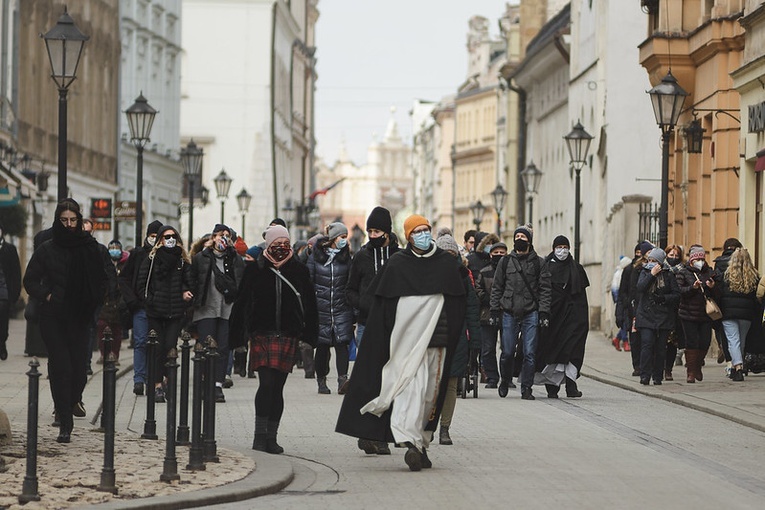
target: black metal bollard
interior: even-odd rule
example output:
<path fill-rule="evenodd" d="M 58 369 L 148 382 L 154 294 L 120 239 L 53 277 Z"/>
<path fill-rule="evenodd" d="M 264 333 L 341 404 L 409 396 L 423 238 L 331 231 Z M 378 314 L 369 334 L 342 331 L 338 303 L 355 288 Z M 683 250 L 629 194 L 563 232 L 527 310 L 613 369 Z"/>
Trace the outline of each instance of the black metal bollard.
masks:
<path fill-rule="evenodd" d="M 114 452 L 115 430 L 116 388 L 116 375 L 117 369 L 115 364 L 116 358 L 113 353 L 107 351 L 105 346 L 105 352 L 109 353 L 105 356 L 103 380 L 103 398 L 102 421 L 104 429 L 104 463 L 99 484 L 97 490 L 103 492 L 109 492 L 116 495 L 118 491 L 115 485 Z M 111 331 L 107 328 L 104 335 L 104 345 L 107 346 L 107 337 L 111 342 Z"/>
<path fill-rule="evenodd" d="M 206 470 L 203 458 L 202 414 L 202 395 L 204 390 L 202 376 L 203 376 L 205 357 L 205 350 L 202 342 L 196 342 L 194 349 L 195 355 L 193 361 L 194 366 L 193 383 L 192 418 L 191 429 L 191 444 L 189 454 L 189 462 L 186 467 L 187 470 Z"/>
<path fill-rule="evenodd" d="M 219 458 L 217 455 L 217 446 L 215 438 L 215 376 L 216 360 L 219 355 L 217 351 L 217 342 L 209 335 L 206 340 L 206 359 L 205 382 L 206 387 L 204 408 L 205 410 L 204 423 L 204 453 L 203 457 L 205 462 L 219 462 Z"/>
<path fill-rule="evenodd" d="M 167 356 L 168 360 L 165 366 L 167 369 L 167 384 L 166 399 L 167 407 L 166 440 L 166 453 L 163 464 L 163 471 L 160 477 L 161 481 L 169 482 L 175 480 L 180 480 L 177 463 L 175 438 L 176 428 L 176 406 L 177 384 L 177 352 L 176 348 L 171 348 Z"/>
<path fill-rule="evenodd" d="M 29 377 L 28 400 L 27 431 L 27 441 L 26 474 L 23 481 L 22 494 L 18 496 L 19 503 L 24 504 L 31 501 L 38 501 L 41 499 L 38 492 L 37 464 L 38 416 L 39 379 L 41 375 L 38 370 L 39 364 L 38 360 L 35 358 L 29 362 L 30 370 L 25 374 Z"/>
<path fill-rule="evenodd" d="M 107 390 L 106 383 L 107 385 L 106 370 L 106 361 L 111 350 L 111 344 L 113 340 L 112 330 L 108 327 L 104 327 L 103 336 L 102 340 L 104 353 L 103 360 L 104 358 L 104 372 L 102 382 L 102 411 L 100 419 L 100 430 L 105 431 L 106 429 L 106 400 Z"/>
<path fill-rule="evenodd" d="M 189 333 L 184 331 L 181 337 L 182 341 L 181 350 L 181 376 L 180 383 L 179 422 L 177 430 L 177 437 L 176 441 L 178 445 L 189 445 L 188 408 L 189 386 L 190 356 L 191 347 L 190 342 L 191 337 Z"/>
<path fill-rule="evenodd" d="M 144 426 L 144 431 L 140 438 L 157 440 L 155 413 L 155 390 L 156 368 L 155 352 L 158 347 L 157 332 L 153 329 L 149 332 L 147 344 L 147 356 L 148 360 L 147 369 L 147 385 L 146 389 L 147 401 L 146 416 Z"/>

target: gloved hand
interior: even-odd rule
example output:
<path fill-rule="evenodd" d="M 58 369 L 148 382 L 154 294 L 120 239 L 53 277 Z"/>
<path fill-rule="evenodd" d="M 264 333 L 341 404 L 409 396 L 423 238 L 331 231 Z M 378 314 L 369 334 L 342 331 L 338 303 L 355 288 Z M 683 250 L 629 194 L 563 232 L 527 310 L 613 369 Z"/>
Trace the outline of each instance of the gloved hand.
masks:
<path fill-rule="evenodd" d="M 539 315 L 539 327 L 544 328 L 548 328 L 550 324 L 550 317 L 549 313 L 545 312 L 539 312 L 538 317 Z"/>
<path fill-rule="evenodd" d="M 502 312 L 498 310 L 493 310 L 489 313 L 491 313 L 489 320 L 489 325 L 492 326 L 500 326 L 501 324 L 501 314 Z"/>

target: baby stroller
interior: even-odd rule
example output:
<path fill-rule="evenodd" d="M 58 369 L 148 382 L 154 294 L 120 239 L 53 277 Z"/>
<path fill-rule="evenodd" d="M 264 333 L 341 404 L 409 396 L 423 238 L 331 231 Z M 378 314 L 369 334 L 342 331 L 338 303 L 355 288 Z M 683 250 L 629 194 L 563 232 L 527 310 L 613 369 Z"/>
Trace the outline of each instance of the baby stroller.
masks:
<path fill-rule="evenodd" d="M 467 398 L 468 394 L 472 392 L 473 398 L 478 398 L 480 379 L 480 348 L 471 348 L 469 350 L 468 365 L 464 375 L 460 379 L 458 387 L 460 390 L 460 395 L 463 399 Z"/>

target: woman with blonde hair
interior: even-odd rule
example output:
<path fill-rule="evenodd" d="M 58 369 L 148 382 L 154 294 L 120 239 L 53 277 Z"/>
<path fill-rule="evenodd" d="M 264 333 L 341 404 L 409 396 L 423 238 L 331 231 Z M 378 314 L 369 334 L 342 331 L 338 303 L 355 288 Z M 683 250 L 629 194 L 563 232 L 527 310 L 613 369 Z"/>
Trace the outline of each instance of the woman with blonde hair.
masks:
<path fill-rule="evenodd" d="M 745 340 L 753 320 L 757 317 L 761 309 L 756 293 L 760 277 L 753 265 L 748 251 L 744 248 L 737 248 L 731 255 L 730 262 L 724 273 L 718 273 L 717 277 L 720 281 L 719 305 L 723 314 L 722 322 L 731 357 L 732 369 L 730 378 L 734 381 L 740 382 L 744 380 L 743 369 L 743 357 L 745 349 Z"/>
<path fill-rule="evenodd" d="M 180 334 L 183 319 L 193 297 L 192 288 L 190 259 L 182 243 L 181 236 L 175 228 L 165 224 L 158 230 L 156 242 L 147 259 L 143 261 L 139 272 L 138 287 L 143 293 L 150 330 L 156 331 L 159 346 L 155 353 L 156 369 L 154 382 L 156 402 L 165 402 L 164 389 L 162 385 L 167 352 L 177 346 L 177 341 Z"/>

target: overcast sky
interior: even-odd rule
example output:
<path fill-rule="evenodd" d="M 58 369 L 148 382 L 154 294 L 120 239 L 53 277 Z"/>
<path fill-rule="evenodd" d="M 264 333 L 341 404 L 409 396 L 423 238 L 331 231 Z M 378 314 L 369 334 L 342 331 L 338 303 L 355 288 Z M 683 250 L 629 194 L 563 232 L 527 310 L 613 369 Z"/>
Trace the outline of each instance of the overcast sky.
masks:
<path fill-rule="evenodd" d="M 345 141 L 351 159 L 358 165 L 366 164 L 366 150 L 376 134 L 380 140 L 391 116 L 390 107 L 395 105 L 400 134 L 410 144 L 412 129 L 409 113 L 414 99 L 438 100 L 449 94 L 453 94 L 466 77 L 467 69 L 466 41 L 469 17 L 477 14 L 488 18 L 492 37 L 499 36 L 498 21 L 505 9 L 505 0 L 320 0 L 316 40 L 319 78 L 316 85 L 316 121 L 317 153 L 329 164 L 336 162 L 341 141 Z"/>

